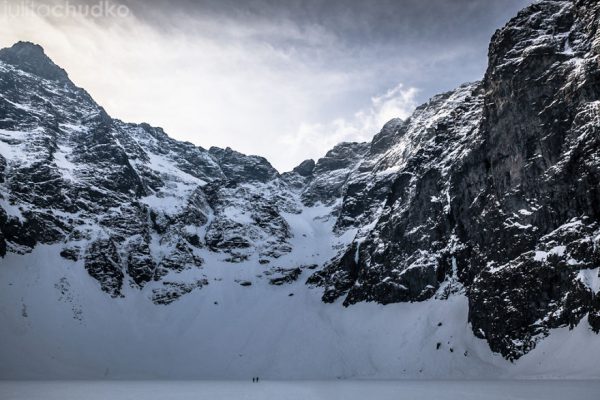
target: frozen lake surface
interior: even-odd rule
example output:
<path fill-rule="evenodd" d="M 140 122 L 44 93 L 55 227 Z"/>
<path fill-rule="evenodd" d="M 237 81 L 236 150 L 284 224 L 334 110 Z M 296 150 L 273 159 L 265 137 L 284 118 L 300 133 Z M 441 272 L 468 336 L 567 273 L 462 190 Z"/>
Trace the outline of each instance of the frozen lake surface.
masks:
<path fill-rule="evenodd" d="M 521 380 L 475 381 L 443 381 L 413 380 L 411 381 L 265 381 L 258 383 L 240 381 L 0 381 L 0 399 L 5 400 L 93 400 L 100 399 L 123 400 L 152 399 L 187 400 L 217 399 L 222 400 L 234 399 L 251 400 L 307 400 L 320 399 L 333 400 L 337 399 L 406 400 L 422 399 L 449 400 L 487 400 L 538 399 L 542 400 L 565 399 L 574 400 L 585 399 L 596 400 L 600 398 L 600 381 Z"/>

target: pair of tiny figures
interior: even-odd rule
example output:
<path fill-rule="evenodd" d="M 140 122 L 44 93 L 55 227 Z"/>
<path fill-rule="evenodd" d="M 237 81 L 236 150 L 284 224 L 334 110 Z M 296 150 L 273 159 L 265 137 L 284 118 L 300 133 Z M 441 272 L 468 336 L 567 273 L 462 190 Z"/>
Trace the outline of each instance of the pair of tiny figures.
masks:
<path fill-rule="evenodd" d="M 258 382 L 259 381 L 259 377 L 254 377 L 252 378 L 253 382 Z"/>

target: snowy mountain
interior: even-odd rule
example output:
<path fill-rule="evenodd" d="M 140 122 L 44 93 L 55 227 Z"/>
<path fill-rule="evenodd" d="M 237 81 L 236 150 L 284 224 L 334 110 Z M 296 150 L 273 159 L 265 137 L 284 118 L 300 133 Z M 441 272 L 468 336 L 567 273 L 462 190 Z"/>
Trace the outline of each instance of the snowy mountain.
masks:
<path fill-rule="evenodd" d="M 485 78 L 432 98 L 406 120 L 391 119 L 369 143 L 340 143 L 315 163 L 312 159 L 281 175 L 263 157 L 243 155 L 229 148 L 204 148 L 174 140 L 159 128 L 114 120 L 35 44 L 21 42 L 0 52 L 0 336 L 1 377 L 241 377 L 254 376 L 320 378 L 343 377 L 485 377 L 508 376 L 597 377 L 600 372 L 600 189 L 600 67 L 599 4 L 591 0 L 544 0 L 525 8 L 492 38 Z"/>

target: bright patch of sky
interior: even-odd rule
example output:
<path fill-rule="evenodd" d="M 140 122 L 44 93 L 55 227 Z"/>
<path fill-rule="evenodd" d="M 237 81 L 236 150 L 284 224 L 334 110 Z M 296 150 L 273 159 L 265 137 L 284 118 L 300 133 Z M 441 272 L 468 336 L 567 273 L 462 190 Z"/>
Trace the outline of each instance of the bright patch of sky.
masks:
<path fill-rule="evenodd" d="M 127 16 L 106 15 L 99 17 L 74 13 L 43 15 L 39 13 L 16 13 L 0 5 L 0 47 L 6 47 L 21 39 L 41 44 L 53 60 L 67 70 L 74 82 L 87 90 L 114 117 L 130 122 L 145 122 L 162 127 L 173 137 L 205 147 L 229 146 L 241 152 L 265 156 L 281 171 L 289 170 L 306 158 L 318 158 L 339 141 L 368 141 L 387 120 L 396 117 L 407 118 L 416 106 L 435 94 L 452 89 L 463 82 L 481 79 L 486 67 L 487 46 L 492 33 L 530 1 L 514 0 L 483 2 L 478 0 L 334 1 L 317 0 L 277 2 L 259 0 L 190 1 L 123 0 L 118 3 L 127 7 Z M 96 0 L 72 0 L 69 4 L 99 4 Z M 34 3 L 50 5 L 63 4 L 61 0 L 45 0 Z M 16 0 L 7 3 L 19 7 L 25 3 Z"/>

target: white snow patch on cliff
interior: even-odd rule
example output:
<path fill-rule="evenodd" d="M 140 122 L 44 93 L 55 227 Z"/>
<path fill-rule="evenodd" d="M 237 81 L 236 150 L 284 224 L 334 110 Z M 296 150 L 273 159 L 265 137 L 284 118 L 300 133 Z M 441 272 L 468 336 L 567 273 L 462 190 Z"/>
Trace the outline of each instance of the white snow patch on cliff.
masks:
<path fill-rule="evenodd" d="M 99 290 L 97 282 L 87 274 L 81 262 L 67 262 L 58 255 L 61 246 L 37 246 L 32 253 L 23 255 L 9 254 L 0 261 L 0 358 L 5 362 L 0 365 L 0 378 L 167 378 L 246 379 L 254 375 L 272 379 L 397 378 L 490 378 L 517 376 L 595 377 L 600 369 L 600 347 L 588 345 L 598 338 L 582 322 L 573 333 L 557 329 L 533 351 L 512 364 L 490 350 L 486 342 L 475 337 L 468 322 L 468 301 L 463 295 L 452 295 L 449 299 L 386 305 L 363 303 L 346 308 L 339 303 L 323 304 L 320 289 L 307 289 L 305 282 L 308 273 L 304 271 L 296 282 L 279 286 L 269 285 L 268 280 L 257 278 L 265 269 L 255 261 L 237 264 L 223 263 L 216 254 L 206 257 L 203 269 L 186 271 L 179 278 L 191 281 L 205 275 L 209 284 L 186 295 L 168 306 L 157 306 L 148 300 L 152 287 L 146 287 L 141 291 L 125 286 L 125 298 L 114 299 Z M 313 262 L 331 255 L 331 242 L 319 249 L 307 245 L 322 239 L 317 229 L 309 240 L 310 226 L 299 219 L 320 213 L 310 209 L 293 224 L 299 251 L 293 258 Z M 56 284 L 69 282 L 69 296 L 61 296 Z M 251 280 L 252 286 L 242 289 L 237 282 Z M 285 256 L 276 262 L 278 266 L 290 266 Z"/>
<path fill-rule="evenodd" d="M 576 278 L 584 284 L 584 286 L 591 290 L 591 292 L 595 294 L 600 292 L 600 267 L 594 269 L 580 270 Z"/>
<path fill-rule="evenodd" d="M 64 180 L 75 181 L 75 173 L 76 165 L 68 159 L 68 155 L 72 153 L 72 148 L 64 145 L 59 145 L 58 150 L 54 152 L 53 156 L 54 158 L 55 164 L 61 172 Z"/>

